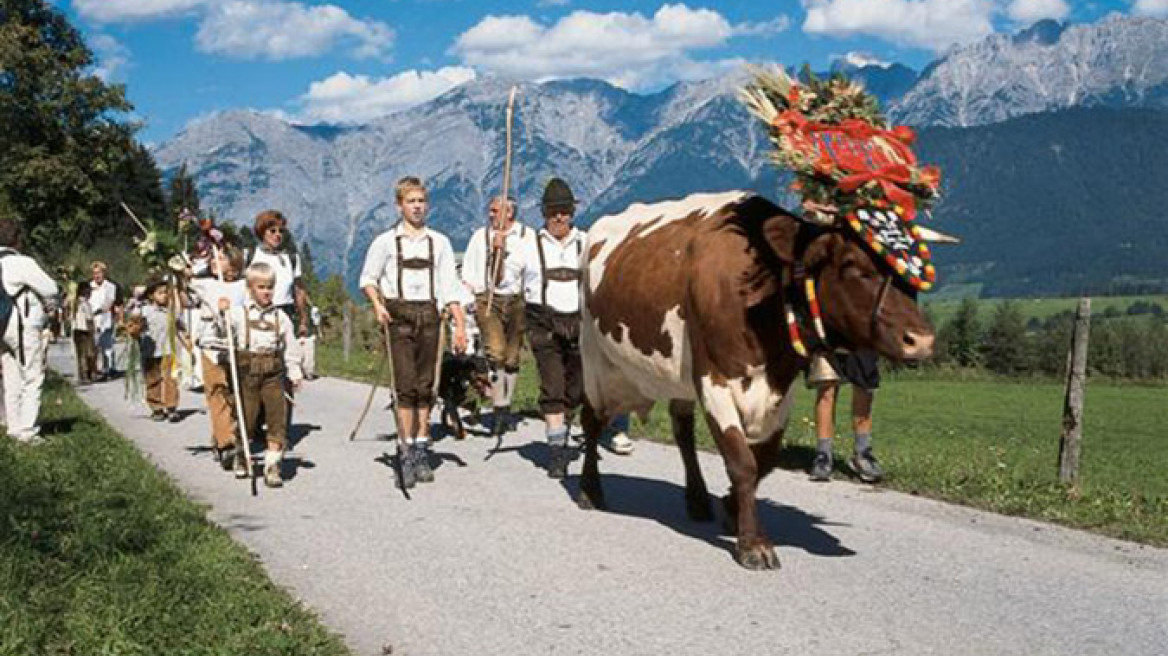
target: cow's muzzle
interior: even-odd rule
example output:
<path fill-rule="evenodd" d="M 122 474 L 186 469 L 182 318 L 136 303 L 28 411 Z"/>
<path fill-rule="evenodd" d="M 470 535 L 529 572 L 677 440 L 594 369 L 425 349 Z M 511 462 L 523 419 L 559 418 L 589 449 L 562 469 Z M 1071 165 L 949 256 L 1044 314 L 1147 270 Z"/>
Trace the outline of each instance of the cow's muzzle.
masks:
<path fill-rule="evenodd" d="M 902 357 L 907 360 L 921 360 L 929 358 L 933 355 L 935 336 L 931 331 L 924 331 L 920 332 L 909 329 L 904 331 L 902 339 Z"/>

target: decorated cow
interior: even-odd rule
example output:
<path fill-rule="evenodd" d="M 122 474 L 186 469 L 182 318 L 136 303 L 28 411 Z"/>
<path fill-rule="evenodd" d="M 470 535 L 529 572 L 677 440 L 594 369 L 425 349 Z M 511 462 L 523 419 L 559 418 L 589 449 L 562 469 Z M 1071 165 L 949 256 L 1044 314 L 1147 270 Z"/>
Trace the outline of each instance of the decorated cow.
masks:
<path fill-rule="evenodd" d="M 798 216 L 757 195 L 741 191 L 694 195 L 675 201 L 636 205 L 596 221 L 587 238 L 581 342 L 586 398 L 583 420 L 587 440 L 578 503 L 585 508 L 605 506 L 596 450 L 601 431 L 618 413 L 646 413 L 655 402 L 667 399 L 686 474 L 685 502 L 691 518 L 710 521 L 714 516 L 693 443 L 695 403 L 700 402 L 730 478 L 732 491 L 722 500 L 726 519 L 737 532 L 736 559 L 745 567 L 759 570 L 779 567 L 773 544 L 758 526 L 755 495 L 760 480 L 775 466 L 791 405 L 791 387 L 812 353 L 822 350 L 869 350 L 897 362 L 930 357 L 935 335 L 916 304 L 917 294 L 932 285 L 935 275 L 924 239 L 933 233 L 916 226 L 915 217 L 936 196 L 937 171 L 917 168 L 903 131 L 886 130 L 876 116 L 864 121 L 867 95 L 856 87 L 805 87 L 780 74 L 760 74 L 746 92 L 748 107 L 769 124 L 780 163 L 794 169 L 804 200 L 804 216 Z M 839 108 L 849 98 L 859 109 L 832 120 L 816 108 Z M 818 103 L 800 96 L 819 92 Z"/>

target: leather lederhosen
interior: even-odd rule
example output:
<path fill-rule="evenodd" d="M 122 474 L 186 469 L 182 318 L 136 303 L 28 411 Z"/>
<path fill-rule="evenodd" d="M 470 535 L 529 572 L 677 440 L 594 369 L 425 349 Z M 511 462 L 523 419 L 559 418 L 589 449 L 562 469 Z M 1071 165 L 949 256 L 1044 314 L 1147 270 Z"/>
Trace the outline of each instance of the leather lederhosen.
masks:
<path fill-rule="evenodd" d="M 579 339 L 581 316 L 579 311 L 567 313 L 554 311 L 547 303 L 548 283 L 553 280 L 566 282 L 579 281 L 581 277 L 579 268 L 566 267 L 548 268 L 541 238 L 536 236 L 541 274 L 540 305 L 528 304 L 526 313 L 528 336 L 540 375 L 540 407 L 543 414 L 559 414 L 580 405 L 583 394 L 583 378 Z M 577 242 L 578 259 L 583 247 Z"/>
<path fill-rule="evenodd" d="M 392 319 L 390 326 L 391 356 L 393 360 L 394 384 L 398 404 L 402 409 L 433 405 L 433 382 L 440 328 L 440 319 L 437 307 L 435 288 L 435 267 L 433 238 L 428 235 L 428 258 L 402 258 L 402 235 L 396 237 L 397 253 L 397 288 L 399 297 L 402 293 L 405 269 L 428 270 L 430 298 L 425 300 L 384 299 L 385 306 Z"/>

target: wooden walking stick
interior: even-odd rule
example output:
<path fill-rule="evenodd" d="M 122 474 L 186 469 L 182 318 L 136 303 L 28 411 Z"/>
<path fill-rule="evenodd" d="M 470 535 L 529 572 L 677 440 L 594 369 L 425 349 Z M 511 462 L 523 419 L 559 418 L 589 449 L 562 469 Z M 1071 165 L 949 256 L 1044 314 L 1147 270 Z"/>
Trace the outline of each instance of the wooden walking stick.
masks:
<path fill-rule="evenodd" d="M 374 399 L 375 393 L 378 388 L 384 370 L 388 366 L 390 374 L 389 377 L 389 388 L 393 389 L 394 375 L 392 362 L 391 345 L 391 339 L 389 326 L 383 326 L 385 350 L 384 356 L 380 363 L 373 382 L 371 386 L 365 403 L 357 422 L 349 436 L 349 441 L 353 441 L 362 426 Z"/>
<path fill-rule="evenodd" d="M 504 218 L 510 210 L 509 194 L 511 179 L 512 145 L 512 130 L 514 103 L 517 90 L 517 86 L 512 86 L 510 92 L 506 110 L 506 143 L 502 191 L 499 197 Z M 488 294 L 485 313 L 488 317 L 491 313 L 495 288 L 495 283 L 502 264 L 504 248 L 493 248 L 494 257 L 491 263 L 491 270 L 488 281 Z"/>
<path fill-rule="evenodd" d="M 258 490 L 252 462 L 249 439 L 247 433 L 246 419 L 243 406 L 237 364 L 236 345 L 234 339 L 234 331 L 229 311 L 225 317 L 228 345 L 229 362 L 237 416 L 237 424 L 248 471 L 252 496 L 258 496 Z M 220 252 L 218 246 L 212 245 L 213 253 L 216 264 L 220 261 Z M 221 284 L 226 285 L 221 267 L 216 266 L 218 279 Z M 246 322 L 246 306 L 244 312 L 244 319 Z"/>

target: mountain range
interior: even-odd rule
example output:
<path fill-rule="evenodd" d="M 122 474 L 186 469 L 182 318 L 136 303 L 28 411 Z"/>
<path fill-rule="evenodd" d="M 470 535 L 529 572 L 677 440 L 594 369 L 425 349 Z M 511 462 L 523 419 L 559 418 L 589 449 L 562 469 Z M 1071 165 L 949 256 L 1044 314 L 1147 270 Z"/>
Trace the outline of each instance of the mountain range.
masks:
<path fill-rule="evenodd" d="M 1014 35 L 997 35 L 949 52 L 919 73 L 898 64 L 841 63 L 835 68 L 861 81 L 888 106 L 891 117 L 920 129 L 919 156 L 946 170 L 945 198 L 934 213 L 938 225 L 965 236 L 965 245 L 937 255 L 943 282 L 979 283 L 990 293 L 1063 293 L 1113 284 L 1116 276 L 1162 285 L 1168 278 L 1168 266 L 1127 272 L 1122 257 L 1110 259 L 1117 268 L 1083 267 L 1082 237 L 1100 232 L 1068 233 L 1075 226 L 1110 225 L 1109 240 L 1137 245 L 1142 258 L 1148 231 L 1164 232 L 1157 208 L 1168 202 L 1168 192 L 1142 187 L 1148 201 L 1133 202 L 1124 159 L 1138 154 L 1139 171 L 1164 171 L 1158 154 L 1168 143 L 1161 112 L 1168 103 L 1168 20 L 1115 17 L 1090 25 L 1069 26 L 1045 20 Z M 359 126 L 302 126 L 255 111 L 229 111 L 198 121 L 155 149 L 156 160 L 169 175 L 185 164 L 198 185 L 204 207 L 240 224 L 269 206 L 284 210 L 300 243 L 310 245 L 319 269 L 354 280 L 371 238 L 394 222 L 393 183 L 406 173 L 424 177 L 431 191 L 431 221 L 460 247 L 484 220 L 486 202 L 501 186 L 505 146 L 504 112 L 511 81 L 484 75 L 426 103 Z M 581 202 L 581 224 L 634 203 L 730 188 L 751 189 L 789 205 L 784 174 L 769 163 L 766 135 L 734 97 L 746 76 L 742 73 L 718 79 L 678 84 L 653 94 L 634 94 L 594 79 L 519 84 L 513 140 L 513 187 L 523 221 L 538 224 L 537 204 L 544 182 L 553 175 L 568 179 Z M 1039 263 L 1031 270 L 1018 269 L 1025 260 Z"/>

